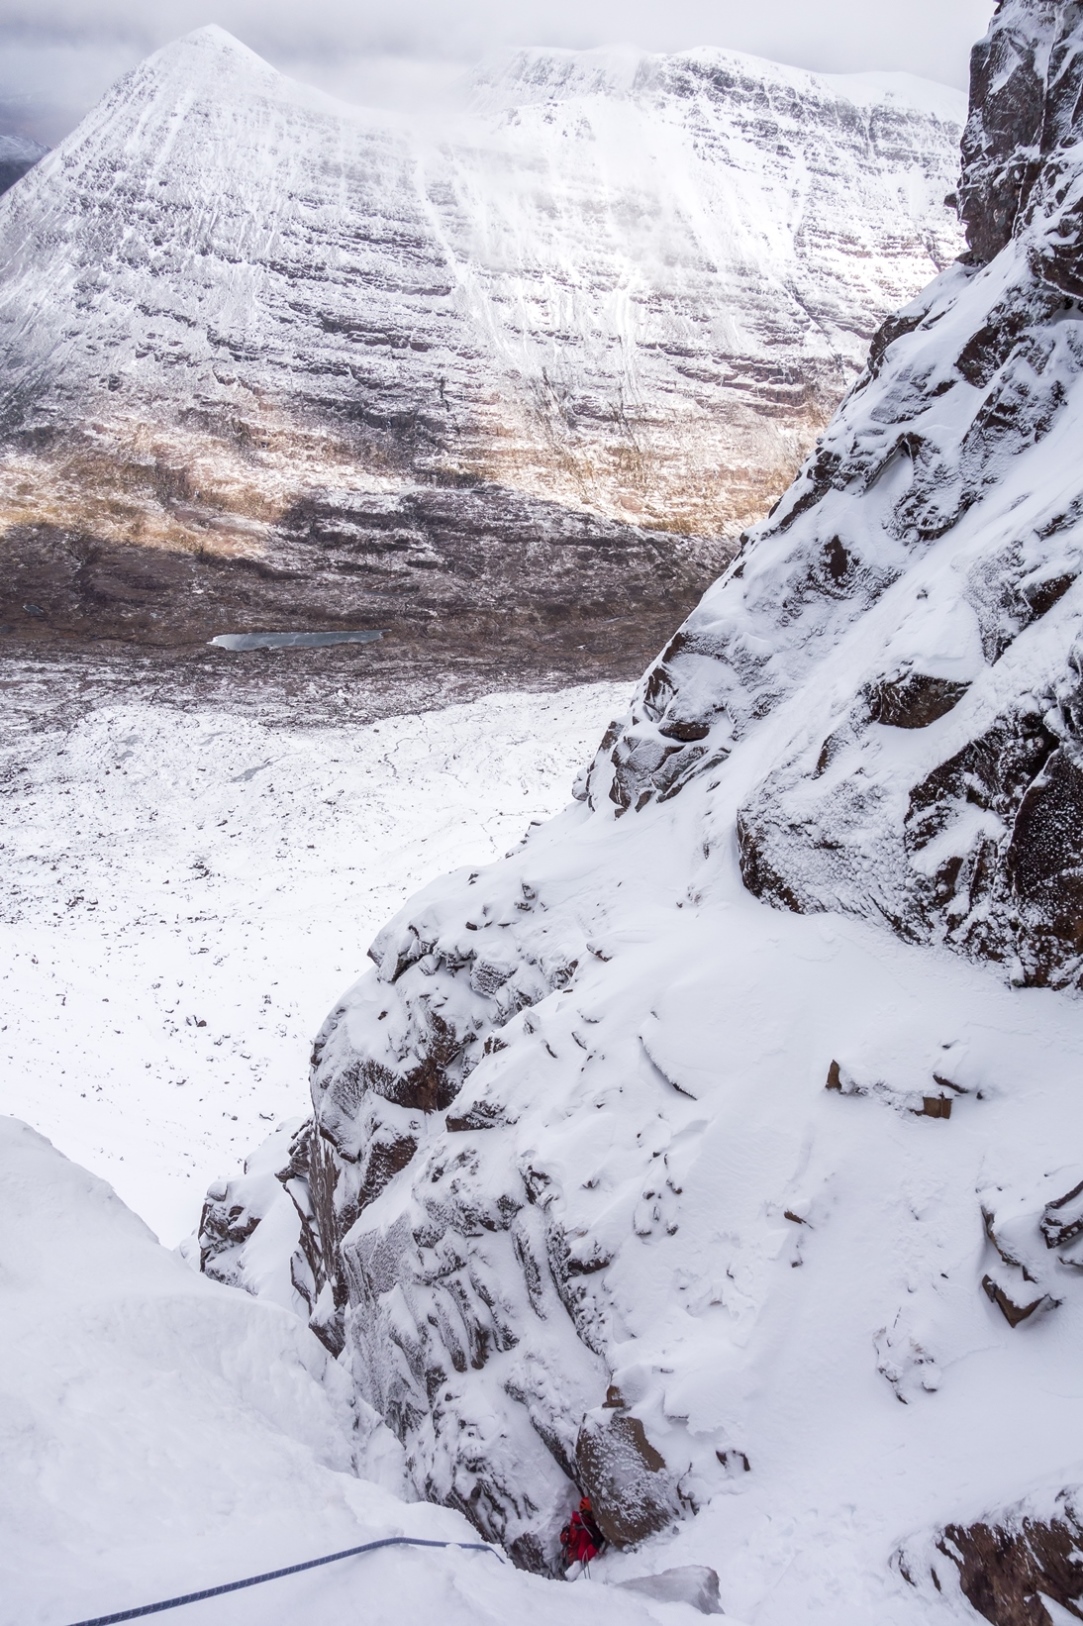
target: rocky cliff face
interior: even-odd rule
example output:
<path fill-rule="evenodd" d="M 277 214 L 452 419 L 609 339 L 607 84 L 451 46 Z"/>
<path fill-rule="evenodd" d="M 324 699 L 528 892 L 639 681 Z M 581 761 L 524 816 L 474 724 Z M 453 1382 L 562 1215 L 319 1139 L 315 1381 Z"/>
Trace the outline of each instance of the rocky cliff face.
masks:
<path fill-rule="evenodd" d="M 763 1626 L 826 1618 L 842 1623 L 958 1620 L 962 1593 L 999 1626 L 1048 1619 L 1036 1592 L 1076 1607 L 1075 1500 L 1045 1496 L 1045 1514 L 968 1514 L 1081 1474 L 1069 1442 L 1083 1419 L 1075 1356 L 1083 1329 L 1080 1202 L 1081 730 L 1083 311 L 1071 289 L 1079 266 L 1081 8 L 1006 0 L 977 56 L 963 189 L 971 252 L 879 331 L 866 369 L 792 488 L 654 664 L 578 787 L 583 801 L 491 869 L 447 878 L 420 896 L 376 938 L 372 971 L 334 1009 L 313 1048 L 312 1117 L 278 1177 L 303 1219 L 293 1282 L 316 1327 L 403 1441 L 418 1490 L 459 1507 L 530 1566 L 549 1567 L 574 1486 L 588 1489 L 616 1546 L 643 1544 L 655 1563 L 714 1562 L 727 1611 Z M 265 1184 L 217 1190 L 204 1230 L 217 1269 L 244 1283 L 247 1226 L 274 1196 Z"/>
<path fill-rule="evenodd" d="M 165 635 L 184 592 L 171 559 L 193 561 L 201 593 L 259 613 L 417 618 L 499 605 L 557 619 L 588 603 L 599 618 L 664 601 L 669 617 L 720 568 L 719 539 L 731 536 L 781 489 L 862 361 L 879 321 L 959 251 L 958 222 L 942 199 L 955 186 L 960 105 L 953 92 L 907 80 L 827 79 L 716 51 L 676 57 L 526 53 L 478 79 L 470 106 L 436 131 L 348 108 L 286 80 L 220 30 L 204 30 L 163 51 L 130 75 L 0 209 L 0 450 L 6 556 L 25 566 L 12 616 L 28 596 L 64 625 L 96 620 Z"/>

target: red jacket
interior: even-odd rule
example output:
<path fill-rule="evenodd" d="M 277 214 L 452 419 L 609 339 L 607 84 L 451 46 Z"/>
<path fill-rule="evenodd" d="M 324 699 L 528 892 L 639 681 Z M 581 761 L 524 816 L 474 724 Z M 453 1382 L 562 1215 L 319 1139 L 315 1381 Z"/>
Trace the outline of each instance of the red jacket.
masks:
<path fill-rule="evenodd" d="M 561 1531 L 560 1537 L 564 1553 L 564 1560 L 566 1568 L 577 1562 L 586 1564 L 598 1555 L 606 1542 L 593 1518 L 589 1503 L 573 1513 L 568 1525 Z"/>

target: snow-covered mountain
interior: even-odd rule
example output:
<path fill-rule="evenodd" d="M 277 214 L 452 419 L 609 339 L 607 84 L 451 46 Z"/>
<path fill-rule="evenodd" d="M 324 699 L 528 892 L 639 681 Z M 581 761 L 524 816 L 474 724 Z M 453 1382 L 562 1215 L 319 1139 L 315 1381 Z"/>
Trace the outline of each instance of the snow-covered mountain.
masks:
<path fill-rule="evenodd" d="M 556 1530 L 578 1486 L 589 1490 L 608 1535 L 657 1566 L 705 1561 L 720 1571 L 724 1607 L 759 1626 L 828 1619 L 841 1626 L 986 1618 L 1002 1626 L 1041 1626 L 1079 1601 L 1083 1199 L 1081 926 L 1083 518 L 1083 11 L 1044 0 L 1003 0 L 975 60 L 962 193 L 971 252 L 879 331 L 868 366 L 789 493 L 646 674 L 630 714 L 615 722 L 578 790 L 584 799 L 499 864 L 436 882 L 377 936 L 371 971 L 333 1009 L 313 1049 L 313 1116 L 275 1177 L 263 1164 L 211 1193 L 200 1238 L 211 1273 L 255 1288 L 247 1253 L 286 1189 L 302 1224 L 292 1283 L 321 1336 L 404 1444 L 413 1483 L 541 1570 L 556 1563 Z"/>
<path fill-rule="evenodd" d="M 943 198 L 955 188 L 962 97 L 906 76 L 826 78 L 717 50 L 674 56 L 525 52 L 479 74 L 464 110 L 436 124 L 351 109 L 286 79 L 218 28 L 205 28 L 158 53 L 120 82 L 74 133 L 0 205 L 0 461 L 8 552 L 27 569 L 16 590 L 65 624 L 85 615 L 151 624 L 193 591 L 167 556 L 194 558 L 205 593 L 221 592 L 222 564 L 238 555 L 261 566 L 238 577 L 256 599 L 285 578 L 294 614 L 316 576 L 323 613 L 385 615 L 457 605 L 539 605 L 558 618 L 606 600 L 679 603 L 719 558 L 687 539 L 732 536 L 779 492 L 861 364 L 879 321 L 959 252 L 958 220 Z"/>

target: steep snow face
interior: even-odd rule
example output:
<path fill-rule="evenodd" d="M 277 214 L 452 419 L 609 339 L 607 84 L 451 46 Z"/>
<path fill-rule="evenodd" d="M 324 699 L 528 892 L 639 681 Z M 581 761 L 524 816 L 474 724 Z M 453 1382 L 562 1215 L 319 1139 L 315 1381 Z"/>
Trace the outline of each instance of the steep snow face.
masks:
<path fill-rule="evenodd" d="M 988 262 L 978 248 L 976 151 L 989 154 L 989 208 L 1003 208 L 1003 131 L 970 123 L 966 180 L 975 250 L 877 335 L 871 363 L 794 487 L 643 681 L 632 715 L 614 723 L 582 789 L 588 801 L 537 832 L 505 863 L 433 885 L 376 938 L 373 972 L 343 996 L 316 1041 L 312 1079 L 314 1114 L 279 1173 L 302 1221 L 294 1277 L 322 1336 L 403 1442 L 413 1480 L 541 1569 L 555 1562 L 557 1524 L 574 1482 L 588 1489 L 616 1546 L 647 1542 L 650 1563 L 713 1562 L 726 1608 L 762 1626 L 829 1618 L 843 1626 L 971 1618 L 954 1579 L 1002 1626 L 1042 1619 L 996 1601 L 994 1561 L 1033 1582 L 1043 1553 L 1071 1550 L 1073 1498 L 1063 1499 L 1060 1531 L 1024 1550 L 1022 1515 L 978 1517 L 1032 1489 L 1045 1510 L 1080 1471 L 1066 1442 L 1080 1423 L 1076 1352 L 1083 1325 L 1078 1263 L 1083 1016 L 1078 1000 L 1079 738 L 1081 312 L 1067 281 L 1078 263 L 1080 8 L 1005 3 L 976 62 L 977 86 L 1010 32 L 1005 72 L 1036 78 L 1052 143 L 1036 176 L 1019 163 L 1011 237 Z"/>
<path fill-rule="evenodd" d="M 276 1538 L 297 1551 L 324 1537 L 315 1518 L 302 1514 L 307 1490 L 338 1536 L 351 1533 L 368 1517 L 395 1516 L 395 1499 L 353 1479 L 356 1465 L 396 1480 L 395 1444 L 375 1422 L 356 1413 L 342 1380 L 293 1316 L 202 1281 L 164 1248 L 103 1182 L 68 1161 L 28 1126 L 0 1117 L 0 1204 L 2 1245 L 4 1474 L 2 1483 L 3 1619 L 42 1622 L 133 1605 L 188 1586 L 197 1552 L 205 1576 L 226 1579 L 239 1551 L 257 1559 L 272 1555 Z"/>
<path fill-rule="evenodd" d="M 477 1534 L 457 1514 L 400 1500 L 401 1452 L 385 1428 L 349 1395 L 349 1383 L 293 1315 L 199 1278 L 160 1246 L 106 1185 L 62 1157 L 28 1127 L 0 1117 L 0 1425 L 5 1459 L 0 1484 L 0 1619 L 8 1626 L 40 1626 L 132 1608 L 390 1536 L 473 1542 Z M 479 1553 L 396 1548 L 198 1605 L 207 1626 L 279 1626 L 317 1618 L 331 1626 L 357 1621 L 358 1589 L 363 1589 L 365 1618 L 384 1626 L 437 1619 L 458 1626 L 504 1621 L 645 1626 L 674 1618 L 672 1604 L 656 1613 L 649 1599 L 592 1587 L 558 1589 Z"/>
<path fill-rule="evenodd" d="M 324 543 L 368 563 L 426 566 L 426 520 L 398 500 L 405 482 L 480 483 L 667 532 L 715 535 L 740 528 L 780 488 L 860 364 L 879 320 L 959 252 L 958 222 L 942 200 L 955 185 L 961 98 L 917 81 L 822 78 L 716 50 L 675 57 L 527 52 L 479 78 L 470 109 L 437 130 L 342 106 L 285 79 L 219 29 L 205 29 L 160 52 L 124 80 L 0 210 L 1 419 L 8 448 L 6 524 L 68 526 L 137 543 L 287 553 L 300 498 L 320 491 L 339 518 Z"/>
<path fill-rule="evenodd" d="M 276 1171 L 304 1219 L 294 1278 L 312 1300 L 320 1332 L 403 1442 L 416 1488 L 465 1512 L 524 1562 L 550 1566 L 574 1485 L 589 1489 L 608 1531 L 650 1569 L 702 1562 L 719 1571 L 726 1612 L 772 1626 L 829 1616 L 847 1626 L 954 1619 L 950 1606 L 911 1591 L 891 1555 L 917 1531 L 967 1520 L 1062 1467 L 1066 1440 L 1083 1421 L 1074 1367 L 1083 1318 L 1074 1247 L 1048 1247 L 1040 1223 L 1083 1177 L 1074 1157 L 1083 1030 L 1075 1003 L 1049 990 L 1010 990 L 995 973 L 833 914 L 807 918 L 767 909 L 742 889 L 731 839 L 736 800 L 698 780 L 678 799 L 619 821 L 574 811 L 536 834 L 514 860 L 430 887 L 376 942 L 383 966 L 344 997 L 317 1044 L 314 1124 Z M 232 1260 L 255 1291 L 267 1264 L 258 1251 L 273 1186 L 266 1160 L 214 1196 L 203 1241 L 218 1273 Z M 221 1248 L 230 1213 L 239 1245 Z"/>

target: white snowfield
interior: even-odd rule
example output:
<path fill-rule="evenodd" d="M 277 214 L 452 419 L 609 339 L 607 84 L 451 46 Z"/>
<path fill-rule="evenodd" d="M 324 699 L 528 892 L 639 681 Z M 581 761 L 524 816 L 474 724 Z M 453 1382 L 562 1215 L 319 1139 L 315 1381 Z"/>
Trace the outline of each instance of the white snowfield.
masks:
<path fill-rule="evenodd" d="M 6 740 L 0 761 L 0 1109 L 24 1118 L 113 1185 L 170 1245 L 192 1231 L 207 1187 L 276 1124 L 307 1111 L 306 1071 L 311 1042 L 336 986 L 362 968 L 366 946 L 382 921 L 434 872 L 490 860 L 517 842 L 530 821 L 550 816 L 568 802 L 573 777 L 628 696 L 622 685 L 596 685 L 552 695 L 506 695 L 351 729 L 271 728 L 215 710 L 187 713 L 162 704 L 115 705 L 92 712 L 69 731 L 46 729 Z"/>
<path fill-rule="evenodd" d="M 65 1159 L 28 1126 L 0 1117 L 0 1621 L 5 1626 L 59 1626 L 144 1605 L 391 1536 L 476 1543 L 477 1534 L 459 1513 L 400 1499 L 401 1450 L 386 1429 L 350 1398 L 348 1381 L 295 1316 L 194 1274 L 162 1247 L 105 1183 Z M 529 1576 L 485 1553 L 397 1547 L 177 1610 L 162 1617 L 178 1626 L 357 1626 L 507 1626 L 670 1626 L 695 1618 L 692 1609 L 583 1581 L 572 1587 Z"/>
<path fill-rule="evenodd" d="M 218 492 L 221 537 L 251 548 L 307 486 L 386 494 L 402 487 L 400 471 L 469 473 L 520 492 L 667 529 L 713 536 L 740 528 L 778 491 L 859 366 L 878 323 L 959 252 L 958 221 L 943 199 L 955 187 L 962 96 L 908 77 L 822 77 L 717 49 L 666 57 L 627 52 L 524 51 L 480 73 L 468 106 L 436 123 L 351 108 L 285 78 L 220 29 L 208 27 L 162 50 L 127 77 L 0 207 L 0 418 L 11 431 L 64 423 L 92 430 L 70 468 L 28 446 L 9 461 L 9 511 L 58 504 L 85 490 L 94 451 L 188 470 L 183 498 L 130 539 L 176 532 Z"/>

